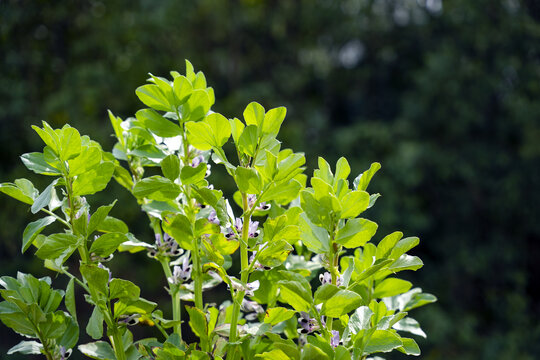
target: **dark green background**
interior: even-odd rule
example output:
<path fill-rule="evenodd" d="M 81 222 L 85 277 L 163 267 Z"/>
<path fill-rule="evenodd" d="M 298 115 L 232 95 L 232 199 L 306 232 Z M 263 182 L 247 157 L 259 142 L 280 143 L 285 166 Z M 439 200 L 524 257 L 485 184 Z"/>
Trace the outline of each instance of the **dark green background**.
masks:
<path fill-rule="evenodd" d="M 417 339 L 423 351 L 421 359 L 540 359 L 540 295 L 538 290 L 540 242 L 540 4 L 537 0 L 428 0 L 178 1 L 28 1 L 0 0 L 0 182 L 27 176 L 42 189 L 46 180 L 26 171 L 18 159 L 21 153 L 41 150 L 40 141 L 29 127 L 44 119 L 56 128 L 68 123 L 97 140 L 109 151 L 113 144 L 106 109 L 124 118 L 142 107 L 133 91 L 146 80 L 148 72 L 165 77 L 170 69 L 184 71 L 184 59 L 190 59 L 196 69 L 204 71 L 217 99 L 214 109 L 228 117 L 240 116 L 246 104 L 254 100 L 269 108 L 284 105 L 289 109 L 281 137 L 285 145 L 306 153 L 310 174 L 320 154 L 333 163 L 342 155 L 349 159 L 355 176 L 377 160 L 384 166 L 369 188 L 384 195 L 366 215 L 380 224 L 376 241 L 390 231 L 401 230 L 407 235 L 419 235 L 422 243 L 414 252 L 424 260 L 425 268 L 405 276 L 439 298 L 439 302 L 413 313 L 428 334 L 427 340 Z M 14 276 L 17 270 L 50 276 L 30 254 L 19 254 L 24 225 L 34 219 L 24 205 L 0 195 L 0 273 Z M 113 271 L 142 285 L 144 297 L 167 302 L 160 268 L 143 255 L 132 257 L 117 254 Z M 135 235 L 145 240 L 150 234 L 134 201 L 118 185 L 111 183 L 103 195 L 91 200 L 95 205 L 119 198 L 114 215 L 127 221 Z M 0 355 L 20 340 L 2 324 L 0 328 Z M 153 331 L 142 329 L 137 335 L 154 335 Z M 57 278 L 55 286 L 63 286 L 65 279 Z"/>

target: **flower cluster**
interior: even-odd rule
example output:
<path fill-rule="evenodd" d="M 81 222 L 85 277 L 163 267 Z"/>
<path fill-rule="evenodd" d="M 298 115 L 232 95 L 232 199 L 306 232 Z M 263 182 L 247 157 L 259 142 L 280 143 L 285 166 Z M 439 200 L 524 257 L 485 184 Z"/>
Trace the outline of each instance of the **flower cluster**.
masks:
<path fill-rule="evenodd" d="M 167 278 L 168 282 L 173 285 L 189 281 L 191 278 L 192 266 L 189 262 L 189 257 L 185 255 L 181 266 L 175 265 L 173 269 L 173 273 L 172 276 Z"/>
<path fill-rule="evenodd" d="M 231 228 L 227 228 L 225 232 L 225 237 L 228 239 L 232 239 L 237 237 L 237 234 L 241 234 L 243 230 L 243 219 L 241 218 L 236 218 L 235 221 L 234 230 Z M 259 222 L 257 221 L 251 221 L 250 219 L 249 225 L 248 234 L 250 238 L 254 238 L 258 237 L 260 233 L 258 229 Z"/>
<path fill-rule="evenodd" d="M 148 256 L 152 258 L 156 257 L 158 255 L 162 255 L 172 257 L 176 257 L 182 255 L 184 251 L 183 249 L 179 247 L 178 243 L 166 233 L 163 234 L 163 240 L 160 234 L 155 234 L 155 246 L 148 250 Z"/>
<path fill-rule="evenodd" d="M 332 282 L 332 277 L 330 273 L 329 272 L 325 272 L 325 273 L 319 275 L 319 279 L 322 285 L 327 284 L 331 284 Z M 343 284 L 343 280 L 341 276 L 338 276 L 336 279 L 336 283 L 335 285 L 339 287 L 340 286 Z"/>

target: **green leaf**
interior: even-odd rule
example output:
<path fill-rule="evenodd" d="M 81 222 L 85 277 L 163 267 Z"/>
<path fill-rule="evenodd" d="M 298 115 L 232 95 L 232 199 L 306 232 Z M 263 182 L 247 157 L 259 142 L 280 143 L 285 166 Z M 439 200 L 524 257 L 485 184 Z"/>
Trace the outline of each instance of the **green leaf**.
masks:
<path fill-rule="evenodd" d="M 276 240 L 278 241 L 273 241 L 261 250 L 257 260 L 264 266 L 271 267 L 275 267 L 280 265 L 286 260 L 288 255 L 294 248 L 285 240 Z"/>
<path fill-rule="evenodd" d="M 184 76 L 179 76 L 174 79 L 173 86 L 173 90 L 175 97 L 177 101 L 176 105 L 180 105 L 187 101 L 193 90 L 191 82 Z"/>
<path fill-rule="evenodd" d="M 126 298 L 132 300 L 137 300 L 140 295 L 140 288 L 134 284 L 130 281 L 122 279 L 113 278 L 109 285 L 109 299 Z"/>
<path fill-rule="evenodd" d="M 86 280 L 88 284 L 92 298 L 96 301 L 103 298 L 104 299 L 108 298 L 108 292 L 109 272 L 105 269 L 100 268 L 96 265 L 90 264 L 92 265 L 82 264 L 80 267 L 80 271 L 83 276 Z"/>
<path fill-rule="evenodd" d="M 85 173 L 76 177 L 73 183 L 73 195 L 75 196 L 90 195 L 105 189 L 111 178 L 114 172 L 115 167 L 113 162 L 107 161 L 108 162 L 103 162 L 89 170 Z"/>
<path fill-rule="evenodd" d="M 143 197 L 160 201 L 167 201 L 176 199 L 180 193 L 180 189 L 179 186 L 168 179 L 160 176 L 152 176 L 139 181 L 134 187 L 133 192 L 134 196 L 141 198 L 145 198 Z"/>
<path fill-rule="evenodd" d="M 312 176 L 319 178 L 323 180 L 327 183 L 329 184 L 333 184 L 333 178 L 334 180 L 333 174 L 329 165 L 324 158 L 320 157 L 318 159 L 318 163 L 319 169 L 314 170 L 314 175 Z"/>
<path fill-rule="evenodd" d="M 163 230 L 167 233 L 179 243 L 181 247 L 187 250 L 192 250 L 193 248 L 192 242 L 193 236 L 193 232 L 192 225 L 190 221 L 185 215 L 181 214 L 177 214 L 172 216 L 168 216 L 163 220 L 162 224 Z"/>
<path fill-rule="evenodd" d="M 208 338 L 208 330 L 207 326 L 206 317 L 204 313 L 200 309 L 189 306 L 185 307 L 189 315 L 189 324 L 194 333 L 200 338 L 202 342 L 207 342 Z"/>
<path fill-rule="evenodd" d="M 28 224 L 23 233 L 23 242 L 21 252 L 23 253 L 29 248 L 33 241 L 40 232 L 47 226 L 55 221 L 55 216 L 48 216 L 46 217 L 35 221 Z"/>
<path fill-rule="evenodd" d="M 174 182 L 180 175 L 180 163 L 179 159 L 177 155 L 171 154 L 166 157 L 161 161 L 160 165 L 164 176 L 170 180 Z"/>
<path fill-rule="evenodd" d="M 321 310 L 321 314 L 326 315 L 330 317 L 339 317 L 357 308 L 362 304 L 362 300 L 361 296 L 354 292 L 347 290 L 340 290 L 324 302 Z"/>
<path fill-rule="evenodd" d="M 18 352 L 22 354 L 30 355 L 33 354 L 38 355 L 42 354 L 41 349 L 43 349 L 43 345 L 38 342 L 34 341 L 21 341 L 20 343 L 14 346 L 7 351 L 7 355 L 9 355 L 14 354 Z"/>
<path fill-rule="evenodd" d="M 95 231 L 99 228 L 107 217 L 112 208 L 115 204 L 116 200 L 114 202 L 109 205 L 104 206 L 100 206 L 91 216 L 88 224 L 87 231 L 88 235 L 92 234 Z"/>
<path fill-rule="evenodd" d="M 334 360 L 351 360 L 351 356 L 350 351 L 346 348 L 343 346 L 341 345 L 335 348 L 335 353 Z"/>
<path fill-rule="evenodd" d="M 76 304 L 75 300 L 74 283 L 74 279 L 72 278 L 69 282 L 66 288 L 66 291 L 64 300 L 66 308 L 74 319 L 76 322 L 77 320 Z"/>
<path fill-rule="evenodd" d="M 239 139 L 245 127 L 245 125 L 237 118 L 233 118 L 235 119 L 230 119 L 229 122 L 231 126 L 231 132 L 233 139 L 234 143 L 235 143 L 237 147 L 239 143 Z"/>
<path fill-rule="evenodd" d="M 82 239 L 72 234 L 62 233 L 57 233 L 59 234 L 54 234 L 47 237 L 44 242 L 39 248 L 35 255 L 42 259 L 50 259 L 52 260 L 60 258 L 62 263 L 76 250 L 80 243 Z"/>
<path fill-rule="evenodd" d="M 277 282 L 280 289 L 280 298 L 285 302 L 292 306 L 296 311 L 307 311 L 311 308 L 312 300 L 311 291 L 307 291 L 300 282 L 292 280 L 284 280 Z"/>
<path fill-rule="evenodd" d="M 66 125 L 60 130 L 56 130 L 57 133 L 59 133 L 59 139 L 60 141 L 59 146 L 59 154 L 60 160 L 65 161 L 72 159 L 79 155 L 81 151 L 81 137 L 79 133 L 75 128 Z"/>
<path fill-rule="evenodd" d="M 110 233 L 106 233 L 100 236 L 95 240 L 93 241 L 89 251 L 91 254 L 95 254 L 101 257 L 106 257 L 115 252 L 119 245 L 128 240 L 125 234 L 117 232 L 112 232 Z"/>
<path fill-rule="evenodd" d="M 255 157 L 255 152 L 257 148 L 258 142 L 258 129 L 256 125 L 249 125 L 243 129 L 242 133 L 239 138 L 237 147 L 240 152 L 247 155 L 251 157 Z"/>
<path fill-rule="evenodd" d="M 323 228 L 317 226 L 312 223 L 305 214 L 302 214 L 299 219 L 299 224 L 301 232 L 301 239 L 304 245 L 311 251 L 317 253 L 325 253 L 329 251 L 330 237 L 327 230 Z"/>
<path fill-rule="evenodd" d="M 332 222 L 332 208 L 327 205 L 329 204 L 324 204 L 316 200 L 313 194 L 307 190 L 303 190 L 300 192 L 301 206 L 305 212 L 310 221 L 315 225 L 323 227 L 327 229 L 331 226 Z"/>
<path fill-rule="evenodd" d="M 279 132 L 281 125 L 284 120 L 287 111 L 285 107 L 280 107 L 269 110 L 264 117 L 264 122 L 262 128 L 262 134 L 270 134 L 276 136 Z"/>
<path fill-rule="evenodd" d="M 389 352 L 403 345 L 399 337 L 390 331 L 388 330 L 375 330 L 364 348 L 363 355 L 368 355 L 373 353 L 382 352 Z"/>
<path fill-rule="evenodd" d="M 140 298 L 136 300 L 130 300 L 123 298 L 114 303 L 114 313 L 116 317 L 127 314 L 139 314 L 143 315 L 152 313 L 153 309 L 158 305 L 156 303 Z"/>
<path fill-rule="evenodd" d="M 376 285 L 372 297 L 375 298 L 380 298 L 394 296 L 409 291 L 412 286 L 412 283 L 408 281 L 396 278 L 387 278 L 381 282 Z"/>
<path fill-rule="evenodd" d="M 311 344 L 307 344 L 302 348 L 301 360 L 328 360 L 330 359 L 328 355 L 321 349 Z"/>
<path fill-rule="evenodd" d="M 277 167 L 278 171 L 274 179 L 276 181 L 287 181 L 303 171 L 303 168 L 300 167 L 305 164 L 305 157 L 303 153 L 293 153 L 282 159 L 278 163 Z"/>
<path fill-rule="evenodd" d="M 420 336 L 425 338 L 427 337 L 425 333 L 421 328 L 419 323 L 415 319 L 408 317 L 406 317 L 394 324 L 393 327 L 395 330 L 408 332 L 412 334 Z"/>
<path fill-rule="evenodd" d="M 99 223 L 96 230 L 102 232 L 115 232 L 126 233 L 128 232 L 128 228 L 126 224 L 122 221 L 113 217 L 109 216 L 106 216 L 104 220 Z"/>
<path fill-rule="evenodd" d="M 93 359 L 108 360 L 117 360 L 113 349 L 110 344 L 104 341 L 98 341 L 96 342 L 90 343 L 78 346 L 79 351 L 85 355 Z"/>
<path fill-rule="evenodd" d="M 74 348 L 77 343 L 79 339 L 79 326 L 73 318 L 67 318 L 67 328 L 60 338 L 56 340 L 59 346 L 63 346 L 67 349 Z"/>
<path fill-rule="evenodd" d="M 419 244 L 419 238 L 415 237 L 408 237 L 397 242 L 397 243 L 393 248 L 389 257 L 393 259 L 397 259 L 403 254 L 404 254 L 411 249 L 415 247 Z"/>
<path fill-rule="evenodd" d="M 202 120 L 207 114 L 210 109 L 211 105 L 211 100 L 208 94 L 205 90 L 199 89 L 193 91 L 190 96 L 186 103 L 185 102 L 181 109 L 182 121 L 185 122 L 189 121 L 196 122 Z"/>
<path fill-rule="evenodd" d="M 354 219 L 348 220 L 344 227 L 338 230 L 336 238 L 336 242 L 342 245 L 347 248 L 354 248 L 365 245 L 373 236 L 376 232 L 378 225 L 370 220 L 360 218 L 358 219 Z"/>
<path fill-rule="evenodd" d="M 182 135 L 182 131 L 180 127 L 174 123 L 165 118 L 155 111 L 151 109 L 143 109 L 136 112 L 135 117 L 141 122 L 145 128 L 149 130 L 156 135 L 162 137 L 173 137 Z"/>
<path fill-rule="evenodd" d="M 372 178 L 375 174 L 381 167 L 380 163 L 375 162 L 371 164 L 370 168 L 363 173 L 361 174 L 354 180 L 353 185 L 355 190 L 361 190 L 365 191 L 367 188 Z"/>
<path fill-rule="evenodd" d="M 38 174 L 45 175 L 50 175 L 55 176 L 63 174 L 61 171 L 55 168 L 50 165 L 45 161 L 43 153 L 33 152 L 35 153 L 31 153 L 23 154 L 21 157 L 22 162 L 28 169 Z"/>
<path fill-rule="evenodd" d="M 350 173 L 351 169 L 349 164 L 345 157 L 341 157 L 337 162 L 336 166 L 336 170 L 333 184 L 336 185 L 339 179 L 343 179 L 346 180 Z"/>
<path fill-rule="evenodd" d="M 399 351 L 408 355 L 419 356 L 421 353 L 420 349 L 417 343 L 413 339 L 409 338 L 402 338 L 400 339 L 402 342 L 403 346 L 399 348 L 396 349 L 399 350 Z"/>
<path fill-rule="evenodd" d="M 259 194 L 262 186 L 260 177 L 258 173 L 255 169 L 251 168 L 247 168 L 239 166 L 236 169 L 234 178 L 239 190 L 244 193 L 253 194 Z"/>
<path fill-rule="evenodd" d="M 58 133 L 54 131 L 51 127 L 47 122 L 43 121 L 43 129 L 38 127 L 39 126 L 32 125 L 32 127 L 38 134 L 46 145 L 50 147 L 57 153 L 58 153 L 60 141 L 58 137 Z"/>
<path fill-rule="evenodd" d="M 423 266 L 423 262 L 420 258 L 416 256 L 412 256 L 404 254 L 397 260 L 391 264 L 388 268 L 389 271 L 396 272 L 407 270 L 411 270 L 415 271 Z"/>
<path fill-rule="evenodd" d="M 102 313 L 99 307 L 95 306 L 92 313 L 87 325 L 86 330 L 87 334 L 91 336 L 95 340 L 100 339 L 103 335 L 103 324 L 104 318 Z"/>
<path fill-rule="evenodd" d="M 270 351 L 255 355 L 255 359 L 270 360 L 290 360 L 291 358 L 285 353 L 281 350 L 279 349 L 275 349 Z"/>
<path fill-rule="evenodd" d="M 102 151 L 99 146 L 95 145 L 83 147 L 81 153 L 76 157 L 68 161 L 69 175 L 74 176 L 83 174 L 88 171 L 101 162 L 102 158 Z"/>
<path fill-rule="evenodd" d="M 351 191 L 345 195 L 341 201 L 342 212 L 341 213 L 341 219 L 354 218 L 362 212 L 366 210 L 369 204 L 370 197 L 368 193 L 364 191 Z M 337 173 L 336 176 L 337 179 Z"/>
<path fill-rule="evenodd" d="M 295 313 L 295 311 L 286 308 L 280 307 L 273 307 L 275 308 L 271 308 L 267 309 L 264 319 L 264 322 L 267 323 L 271 324 L 273 326 L 279 323 L 287 320 L 293 317 Z"/>
<path fill-rule="evenodd" d="M 209 115 L 204 121 L 198 122 L 189 122 L 185 124 L 188 134 L 188 139 L 191 145 L 197 148 L 197 149 L 205 151 L 213 148 L 220 148 L 226 143 L 231 134 L 231 126 L 227 119 L 222 114 L 214 113 Z"/>
<path fill-rule="evenodd" d="M 394 247 L 401 238 L 402 238 L 403 234 L 402 232 L 397 231 L 386 236 L 381 240 L 377 246 L 376 258 L 379 259 L 388 257 L 388 256 Z"/>
<path fill-rule="evenodd" d="M 374 312 L 367 306 L 358 307 L 350 318 L 348 325 L 349 331 L 354 334 L 358 334 L 361 330 L 368 330 L 371 326 L 371 318 Z"/>
<path fill-rule="evenodd" d="M 299 182 L 293 179 L 288 182 L 284 184 L 277 184 L 275 183 L 265 191 L 260 199 L 261 202 L 268 202 L 272 200 L 281 205 L 285 205 L 297 198 L 302 188 L 302 186 Z"/>
<path fill-rule="evenodd" d="M 316 291 L 314 295 L 314 304 L 317 305 L 327 300 L 333 296 L 340 290 L 336 285 L 332 284 L 323 284 L 323 285 L 319 287 Z"/>
<path fill-rule="evenodd" d="M 8 327 L 19 334 L 31 337 L 35 337 L 35 328 L 33 324 L 29 321 L 26 315 L 19 310 L 15 304 L 10 304 L 6 302 L 0 302 L 0 320 Z M 11 308 L 11 312 L 7 312 L 9 307 Z"/>
<path fill-rule="evenodd" d="M 27 204 L 28 204 L 32 205 L 34 201 L 32 196 L 28 194 L 27 194 L 21 189 L 14 184 L 10 183 L 3 183 L 1 184 L 0 185 L 0 192 L 2 192 L 9 196 Z"/>
<path fill-rule="evenodd" d="M 201 162 L 196 168 L 192 167 L 188 165 L 183 167 L 181 171 L 180 176 L 181 182 L 185 185 L 196 184 L 204 179 L 207 171 L 207 163 Z"/>
<path fill-rule="evenodd" d="M 243 113 L 244 118 L 245 122 L 248 125 L 254 125 L 256 126 L 261 129 L 265 118 L 265 110 L 263 106 L 255 102 L 250 102 L 252 103 L 248 104 Z"/>
<path fill-rule="evenodd" d="M 52 198 L 52 194 L 54 186 L 55 186 L 58 181 L 58 179 L 56 179 L 35 199 L 33 204 L 31 208 L 31 212 L 34 214 L 40 211 L 41 209 L 50 204 Z"/>
<path fill-rule="evenodd" d="M 156 110 L 165 111 L 170 111 L 171 107 L 165 95 L 160 90 L 158 85 L 149 84 L 138 87 L 136 90 L 136 94 L 142 103 Z"/>
<path fill-rule="evenodd" d="M 403 311 L 409 311 L 415 308 L 423 306 L 433 302 L 437 301 L 437 299 L 434 295 L 426 293 L 418 293 L 420 294 L 415 294 L 412 299 L 408 302 L 407 303 L 404 308 Z"/>

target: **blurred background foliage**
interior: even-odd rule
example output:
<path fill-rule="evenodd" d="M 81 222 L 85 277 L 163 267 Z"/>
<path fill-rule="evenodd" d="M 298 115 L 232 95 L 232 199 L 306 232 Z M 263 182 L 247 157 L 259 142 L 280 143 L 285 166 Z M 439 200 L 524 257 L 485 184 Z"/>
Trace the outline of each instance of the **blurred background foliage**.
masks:
<path fill-rule="evenodd" d="M 540 266 L 540 24 L 540 3 L 535 0 L 287 0 L 240 0 L 30 1 L 4 0 L 0 2 L 0 181 L 29 177 L 39 185 L 46 184 L 23 167 L 18 155 L 42 149 L 41 143 L 29 126 L 45 120 L 56 128 L 68 123 L 101 142 L 108 151 L 113 145 L 106 109 L 124 118 L 142 107 L 134 93 L 135 88 L 144 83 L 148 73 L 166 76 L 171 69 L 183 71 L 186 58 L 205 73 L 216 94 L 215 110 L 229 117 L 239 116 L 249 101 L 256 100 L 268 108 L 285 105 L 289 112 L 281 136 L 285 145 L 306 153 L 310 174 L 320 154 L 333 163 L 342 155 L 350 160 L 354 173 L 360 173 L 376 160 L 384 166 L 371 186 L 383 196 L 366 216 L 380 224 L 377 239 L 396 229 L 423 240 L 415 252 L 425 261 L 425 268 L 408 276 L 417 285 L 438 296 L 440 302 L 414 313 L 429 337 L 418 340 L 423 352 L 421 359 L 540 359 Z M 27 222 L 34 220 L 25 205 L 1 195 L 0 200 L 0 273 L 13 276 L 19 270 L 41 276 L 50 275 L 31 254 L 20 255 L 21 234 Z M 166 301 L 159 267 L 143 255 L 136 257 L 120 254 L 112 271 L 143 285 L 144 297 Z M 134 201 L 118 185 L 111 183 L 104 194 L 92 200 L 95 204 L 120 198 L 113 215 L 124 219 L 139 238 L 149 241 L 150 233 Z M 20 340 L 5 327 L 0 325 L 0 354 Z"/>

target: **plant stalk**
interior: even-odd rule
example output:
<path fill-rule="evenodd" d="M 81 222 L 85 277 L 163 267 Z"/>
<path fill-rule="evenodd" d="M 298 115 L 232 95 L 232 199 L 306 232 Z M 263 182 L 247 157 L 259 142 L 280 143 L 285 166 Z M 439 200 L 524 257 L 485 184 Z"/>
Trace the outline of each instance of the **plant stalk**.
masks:
<path fill-rule="evenodd" d="M 244 210 L 242 231 L 240 245 L 241 267 L 241 279 L 242 283 L 247 284 L 249 277 L 249 272 L 247 271 L 249 267 L 248 258 L 248 251 L 249 229 L 250 219 L 251 215 L 248 208 L 247 194 L 242 193 L 243 212 Z M 245 291 L 238 291 L 233 302 L 233 311 L 230 328 L 230 342 L 234 344 L 237 340 L 237 324 L 240 312 L 240 308 L 245 295 Z M 227 359 L 235 360 L 237 357 L 237 351 L 238 347 L 235 343 L 230 352 L 230 356 L 228 353 Z"/>
<path fill-rule="evenodd" d="M 181 305 L 180 294 L 176 286 L 171 286 L 171 298 L 172 304 L 173 320 L 180 322 L 173 327 L 174 333 L 178 334 L 180 338 L 182 338 L 181 325 L 180 320 L 181 322 Z M 170 269 L 169 260 L 168 258 L 160 258 L 159 260 L 162 266 L 164 272 L 167 279 L 172 277 L 172 273 Z"/>

